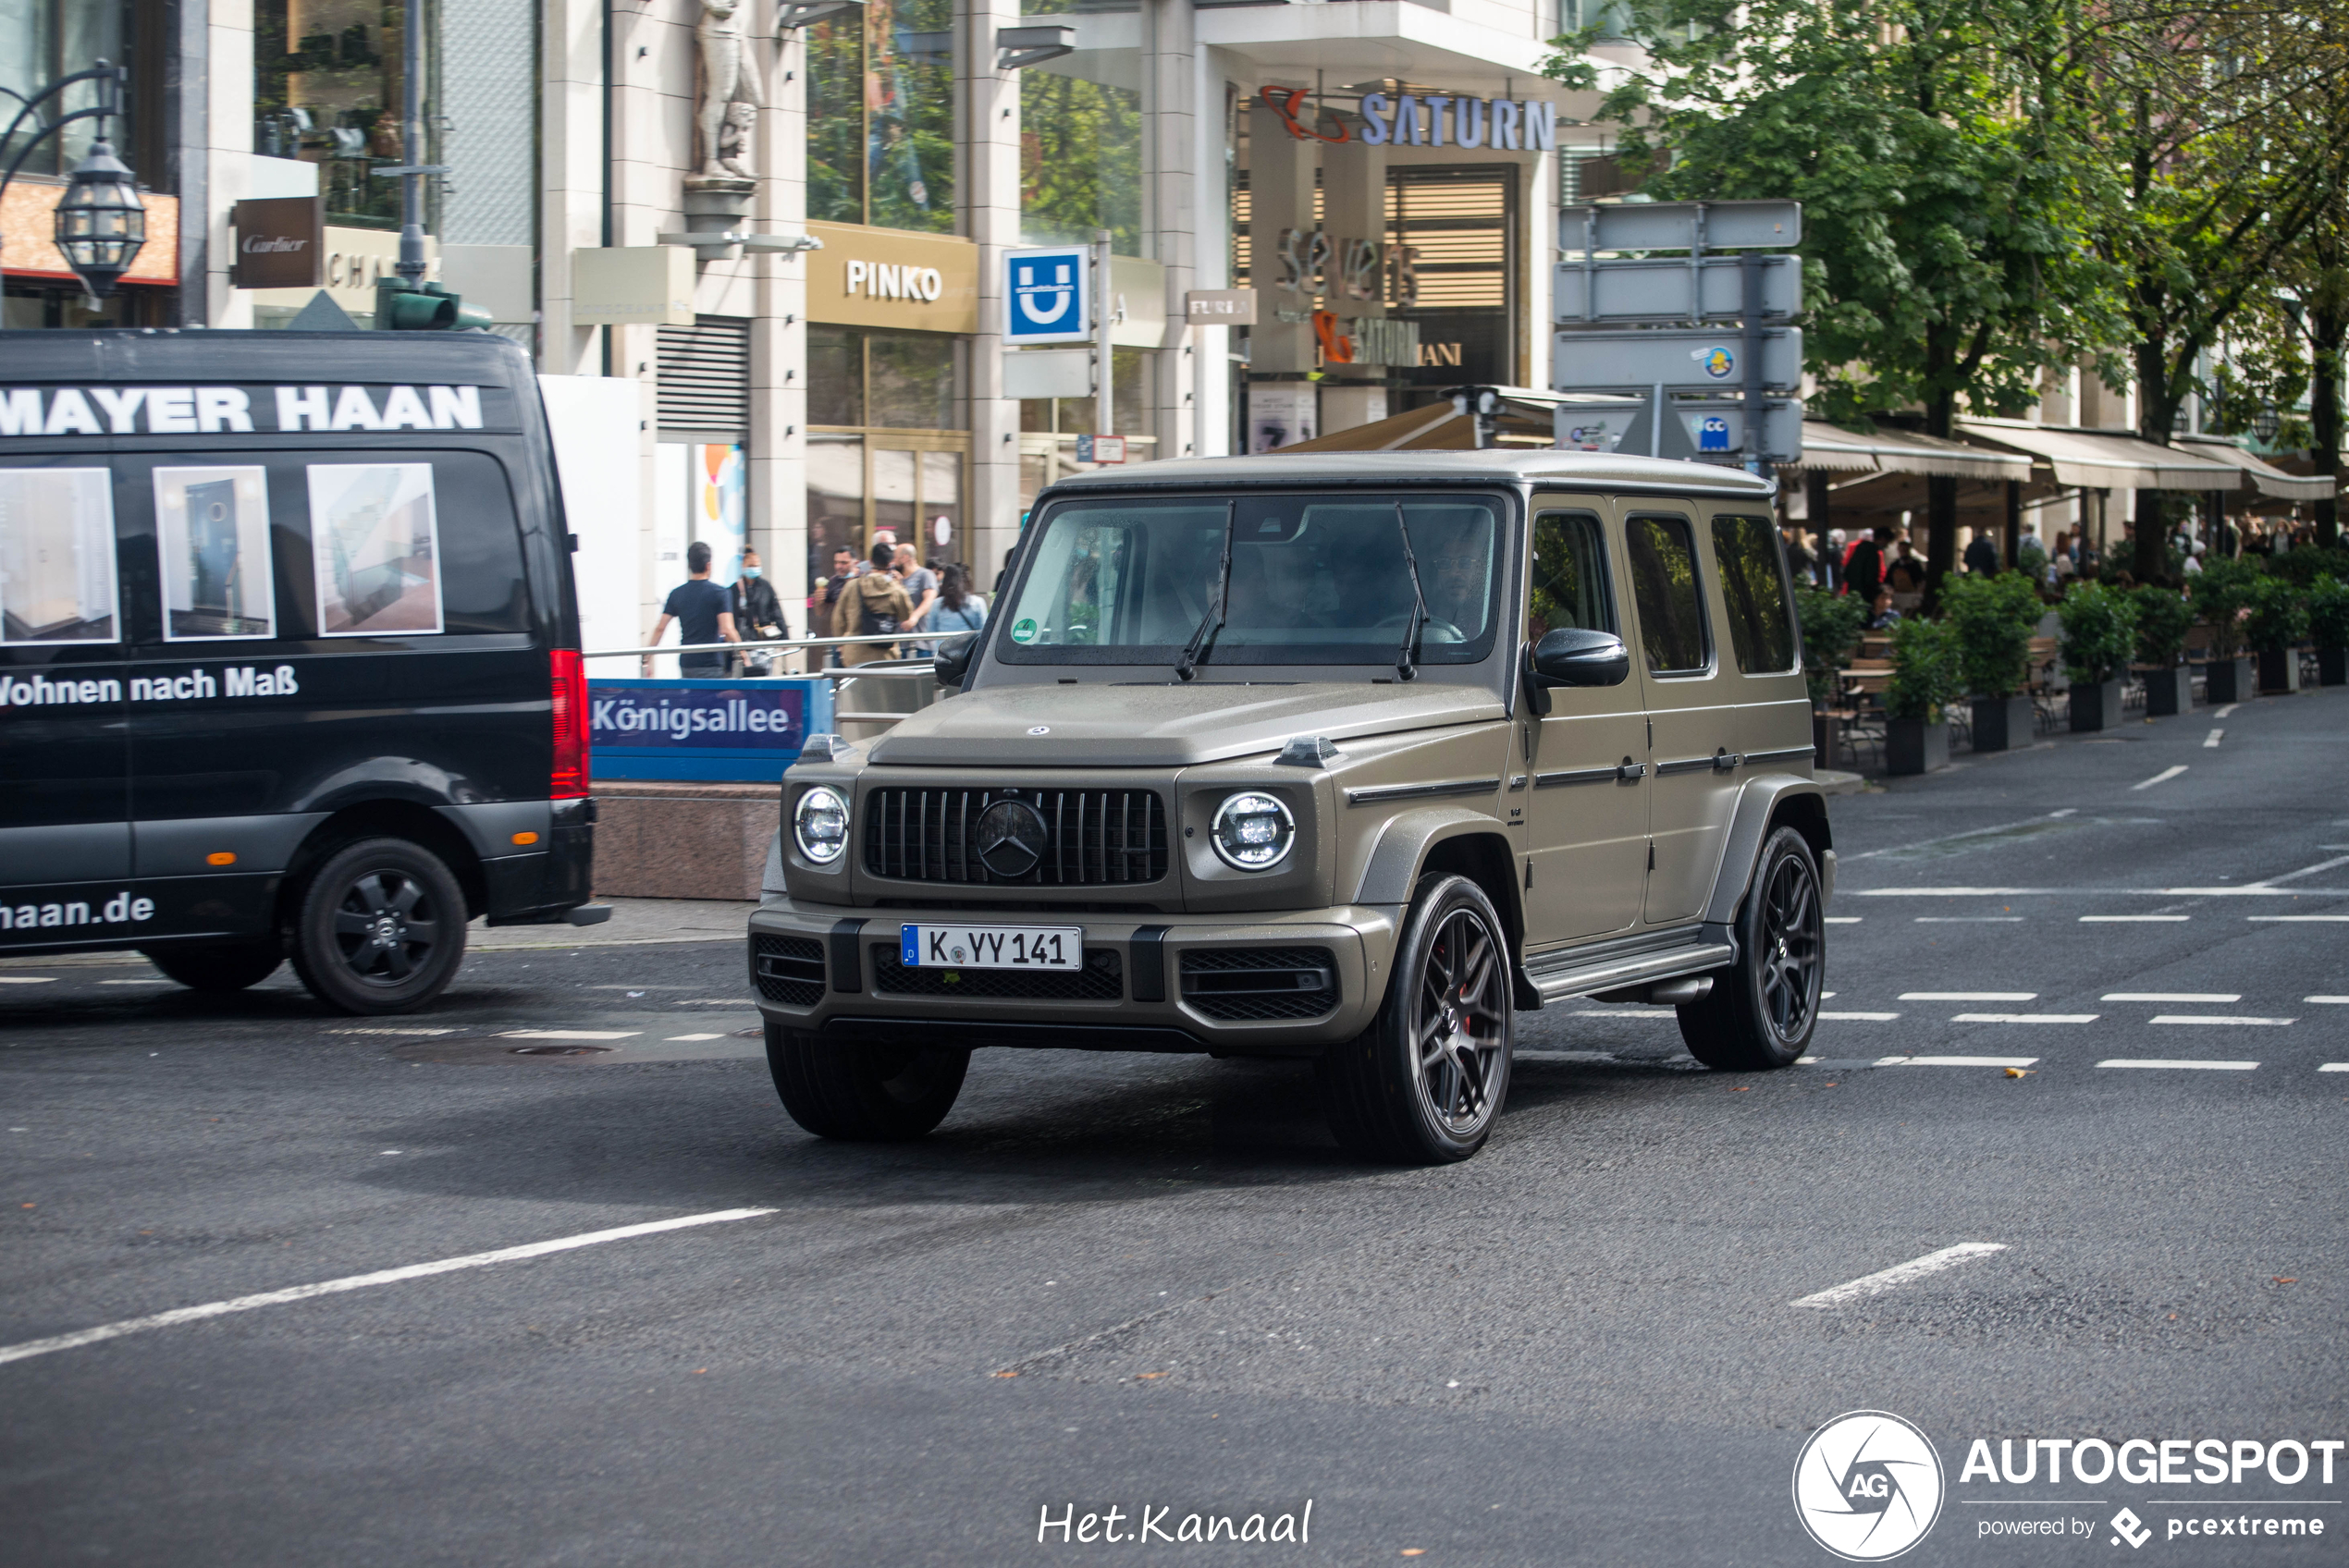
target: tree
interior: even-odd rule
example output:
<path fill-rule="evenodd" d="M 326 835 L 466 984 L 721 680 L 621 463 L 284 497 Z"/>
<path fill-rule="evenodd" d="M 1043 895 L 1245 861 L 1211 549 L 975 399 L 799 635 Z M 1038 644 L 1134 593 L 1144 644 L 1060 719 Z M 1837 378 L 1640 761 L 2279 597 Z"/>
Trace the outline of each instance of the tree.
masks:
<path fill-rule="evenodd" d="M 2036 399 L 2043 370 L 2071 363 L 2116 334 L 2115 268 L 2086 243 L 2109 174 L 2093 156 L 2068 92 L 2087 13 L 2077 0 L 1632 0 L 1628 31 L 1650 56 L 1608 92 L 1601 116 L 1626 124 L 1621 157 L 1659 199 L 1794 198 L 1804 202 L 1808 367 L 1818 380 L 1820 411 L 1841 423 L 1923 408 L 1925 433 L 1949 437 L 1959 410 L 2019 414 Z M 1929 479 L 1927 566 L 1936 593 L 1955 561 L 1956 479 Z M 1571 85 L 1597 85 L 1574 34 L 1546 68 Z"/>

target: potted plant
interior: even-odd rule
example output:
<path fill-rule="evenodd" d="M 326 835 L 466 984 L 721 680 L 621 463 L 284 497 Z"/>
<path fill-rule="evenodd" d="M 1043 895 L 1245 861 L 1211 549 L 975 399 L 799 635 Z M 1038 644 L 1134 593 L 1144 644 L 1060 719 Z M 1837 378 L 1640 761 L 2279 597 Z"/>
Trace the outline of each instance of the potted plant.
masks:
<path fill-rule="evenodd" d="M 2332 686 L 2349 683 L 2349 584 L 2329 573 L 2316 579 L 2307 598 L 2311 638 L 2318 650 L 2320 685 Z"/>
<path fill-rule="evenodd" d="M 1977 752 L 2000 752 L 2028 741 L 2034 729 L 2030 697 L 2020 692 L 2027 673 L 2030 642 L 2042 609 L 2033 581 L 2018 570 L 1990 575 L 1951 576 L 1944 581 L 1941 602 L 1955 645 L 1962 688 L 1973 694 L 1973 745 Z"/>
<path fill-rule="evenodd" d="M 2135 646 L 2134 607 L 2127 593 L 2098 582 L 2076 585 L 2060 605 L 2061 652 L 2070 682 L 2071 729 L 2075 732 L 2100 731 L 2119 725 L 2121 712 L 2121 675 Z"/>
<path fill-rule="evenodd" d="M 1957 643 L 1947 624 L 1918 619 L 1900 621 L 1894 630 L 1891 651 L 1893 668 L 1884 695 L 1887 716 L 1886 770 L 1892 775 L 1921 774 L 1948 765 L 1948 731 L 1944 708 L 1959 692 Z"/>
<path fill-rule="evenodd" d="M 1799 587 L 1796 592 L 1796 606 L 1802 642 L 1803 668 L 1814 714 L 1814 748 L 1819 767 L 1832 766 L 1838 751 L 1833 731 L 1837 675 L 1849 667 L 1870 608 L 1855 595 L 1840 594 L 1814 588 Z"/>
<path fill-rule="evenodd" d="M 2244 643 L 2257 652 L 2258 687 L 2261 693 L 2293 693 L 2300 690 L 2298 646 L 2309 634 L 2309 615 L 2299 585 L 2280 576 L 2262 575 L 2252 586 L 2243 624 Z"/>
<path fill-rule="evenodd" d="M 2214 705 L 2244 701 L 2255 694 L 2250 661 L 2244 657 L 2243 622 L 2252 587 L 2261 578 L 2257 566 L 2249 560 L 2220 557 L 2206 563 L 2203 571 L 2193 578 L 2190 592 L 2197 619 L 2212 628 L 2211 658 L 2207 676 L 2207 700 Z"/>
<path fill-rule="evenodd" d="M 2190 678 L 2182 662 L 2183 647 L 2194 620 L 2194 610 L 2182 593 L 2155 585 L 2137 588 L 2132 596 L 2136 620 L 2135 661 L 2146 686 L 2147 717 L 2176 716 L 2192 708 Z"/>

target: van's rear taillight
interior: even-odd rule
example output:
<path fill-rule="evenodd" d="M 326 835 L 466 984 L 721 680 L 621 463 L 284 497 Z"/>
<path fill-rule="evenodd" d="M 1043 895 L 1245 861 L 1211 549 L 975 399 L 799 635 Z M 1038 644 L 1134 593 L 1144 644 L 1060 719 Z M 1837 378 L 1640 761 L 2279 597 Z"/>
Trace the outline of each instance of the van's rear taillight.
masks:
<path fill-rule="evenodd" d="M 553 741 L 548 796 L 557 800 L 586 797 L 590 792 L 588 692 L 581 652 L 574 649 L 556 649 L 549 652 Z"/>

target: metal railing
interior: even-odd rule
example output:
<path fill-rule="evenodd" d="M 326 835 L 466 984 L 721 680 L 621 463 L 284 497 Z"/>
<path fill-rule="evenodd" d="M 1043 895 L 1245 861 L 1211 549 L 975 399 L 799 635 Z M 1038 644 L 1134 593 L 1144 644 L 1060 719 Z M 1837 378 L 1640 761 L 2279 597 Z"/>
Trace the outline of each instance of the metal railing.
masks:
<path fill-rule="evenodd" d="M 654 656 L 700 653 L 737 653 L 754 649 L 774 651 L 914 643 L 944 643 L 979 636 L 984 629 L 969 630 L 926 634 L 917 630 L 909 632 L 816 639 L 759 639 L 701 644 L 678 644 L 583 652 L 583 659 Z M 935 675 L 929 659 L 892 661 L 896 668 L 877 670 L 872 665 L 824 668 L 798 673 L 832 680 L 882 678 L 905 679 Z"/>

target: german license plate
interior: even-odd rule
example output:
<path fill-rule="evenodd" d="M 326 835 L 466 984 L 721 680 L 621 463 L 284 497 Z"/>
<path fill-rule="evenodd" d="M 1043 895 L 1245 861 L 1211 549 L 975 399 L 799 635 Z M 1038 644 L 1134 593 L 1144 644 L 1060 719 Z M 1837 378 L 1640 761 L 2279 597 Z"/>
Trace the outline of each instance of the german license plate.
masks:
<path fill-rule="evenodd" d="M 901 925 L 901 962 L 908 967 L 1076 971 L 1083 967 L 1082 928 L 912 924 Z"/>

